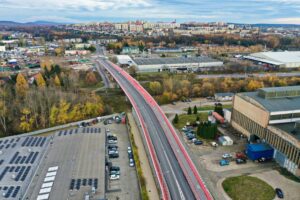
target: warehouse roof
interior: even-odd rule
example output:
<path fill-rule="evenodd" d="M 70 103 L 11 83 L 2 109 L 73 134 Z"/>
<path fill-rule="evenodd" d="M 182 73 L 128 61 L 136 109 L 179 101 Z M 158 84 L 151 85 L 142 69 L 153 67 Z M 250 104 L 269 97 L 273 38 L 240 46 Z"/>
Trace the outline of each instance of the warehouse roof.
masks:
<path fill-rule="evenodd" d="M 245 99 L 246 100 L 260 105 L 264 108 L 270 112 L 283 111 L 287 111 L 300 110 L 300 96 L 288 97 L 269 98 L 265 98 L 261 96 L 260 96 L 258 91 L 254 92 L 250 92 L 240 93 L 238 95 Z M 263 89 L 267 91 L 276 90 L 281 90 L 288 89 L 292 88 L 297 89 L 297 87 L 284 87 L 280 88 L 265 88 Z"/>
<path fill-rule="evenodd" d="M 209 57 L 174 57 L 170 58 L 135 58 L 134 61 L 137 65 L 153 65 L 166 64 L 170 64 L 192 63 L 196 63 L 215 62 L 220 62 L 220 61 L 213 59 Z"/>
<path fill-rule="evenodd" d="M 279 64 L 294 63 L 300 63 L 300 51 L 285 51 L 283 52 L 262 52 L 250 54 L 251 55 L 244 57 L 246 58 L 253 59 L 257 59 L 258 61 L 271 63 L 281 65 Z"/>
<path fill-rule="evenodd" d="M 296 128 L 296 124 L 294 123 L 283 123 L 285 124 L 281 124 L 271 125 L 274 126 L 276 128 L 277 128 L 284 131 L 285 132 L 289 133 L 291 135 L 297 139 L 300 140 L 300 132 L 299 128 Z"/>

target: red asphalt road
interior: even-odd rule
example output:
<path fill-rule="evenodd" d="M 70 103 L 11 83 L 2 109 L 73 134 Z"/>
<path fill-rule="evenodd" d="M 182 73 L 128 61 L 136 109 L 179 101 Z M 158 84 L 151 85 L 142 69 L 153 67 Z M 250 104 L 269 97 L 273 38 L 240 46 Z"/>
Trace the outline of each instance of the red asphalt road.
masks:
<path fill-rule="evenodd" d="M 213 199 L 210 193 L 204 184 L 195 166 L 178 136 L 174 128 L 169 121 L 160 107 L 150 94 L 132 77 L 118 66 L 110 62 L 111 66 L 112 66 L 131 82 L 134 87 L 139 91 L 148 103 L 150 106 L 157 108 L 171 132 L 176 142 L 188 163 L 188 164 L 201 188 L 204 192 L 207 199 L 209 200 Z M 146 136 L 147 144 L 150 151 L 151 159 L 155 162 L 153 166 L 158 165 L 158 161 L 154 150 L 151 142 L 149 141 L 151 140 L 148 132 L 144 125 L 144 122 L 141 117 L 137 106 L 134 101 L 130 95 L 126 93 L 125 88 L 122 88 L 130 100 L 133 106 L 138 113 L 138 117 L 141 122 L 143 130 Z M 195 185 L 191 182 L 190 177 L 181 161 L 178 158 L 177 152 L 173 149 L 175 155 L 182 169 L 194 194 L 197 199 L 200 199 L 199 195 L 196 191 Z M 166 187 L 167 187 L 165 182 L 162 178 L 159 182 L 162 189 L 163 199 L 169 199 L 170 197 L 167 191 Z M 155 167 L 155 169 L 159 179 L 162 173 L 160 167 Z M 169 143 L 170 139 L 166 133 Z"/>

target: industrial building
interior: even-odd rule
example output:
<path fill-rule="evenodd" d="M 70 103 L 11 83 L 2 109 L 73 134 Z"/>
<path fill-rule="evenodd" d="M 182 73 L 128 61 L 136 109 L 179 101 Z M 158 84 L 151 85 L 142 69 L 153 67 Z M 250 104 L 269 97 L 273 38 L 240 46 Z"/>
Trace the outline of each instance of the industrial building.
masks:
<path fill-rule="evenodd" d="M 231 123 L 233 127 L 248 137 L 250 140 L 264 142 L 270 145 L 274 150 L 273 158 L 278 162 L 280 166 L 287 168 L 287 170 L 300 177 L 300 95 L 300 86 L 290 86 L 288 87 L 262 88 L 255 92 L 238 93 L 234 96 Z"/>
<path fill-rule="evenodd" d="M 223 66 L 223 62 L 207 57 L 201 56 L 203 57 L 179 57 L 157 58 L 136 58 L 133 60 L 135 65 L 137 66 L 137 70 L 140 72 L 151 72 L 172 71 L 170 72 L 179 71 L 192 71 L 211 70 L 222 67 Z"/>
<path fill-rule="evenodd" d="M 244 58 L 255 62 L 259 64 L 261 64 L 267 67 L 279 67 L 292 68 L 296 68 L 300 67 L 300 51 L 285 51 L 283 52 L 262 52 L 250 54 L 249 56 L 244 56 Z"/>

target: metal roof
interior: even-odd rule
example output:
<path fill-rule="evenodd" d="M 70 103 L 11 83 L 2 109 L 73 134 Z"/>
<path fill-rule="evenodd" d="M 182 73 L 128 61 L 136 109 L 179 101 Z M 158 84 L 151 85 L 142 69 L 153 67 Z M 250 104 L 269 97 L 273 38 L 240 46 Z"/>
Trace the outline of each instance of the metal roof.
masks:
<path fill-rule="evenodd" d="M 300 51 L 285 51 L 283 52 L 263 52 L 250 54 L 249 58 L 250 57 L 258 59 L 258 60 L 261 59 L 265 60 L 269 62 L 280 63 L 286 64 L 287 63 L 300 63 Z"/>
<path fill-rule="evenodd" d="M 197 63 L 214 62 L 220 62 L 220 61 L 213 59 L 209 57 L 173 57 L 171 58 L 135 58 L 134 61 L 137 65 L 151 65 L 170 64 L 193 63 Z"/>
<path fill-rule="evenodd" d="M 244 99 L 250 102 L 256 103 L 260 105 L 268 111 L 270 112 L 283 111 L 289 111 L 300 110 L 300 96 L 294 97 L 271 98 L 270 99 L 266 98 L 264 98 L 258 95 L 258 91 L 254 92 L 250 92 L 240 93 L 238 95 Z"/>
<path fill-rule="evenodd" d="M 274 127 L 284 131 L 285 132 L 289 134 L 299 140 L 300 140 L 300 131 L 298 127 L 298 129 L 296 128 L 295 130 L 295 123 L 283 123 L 285 124 L 281 124 L 271 125 Z M 297 131 L 293 133 L 292 133 L 293 131 Z"/>

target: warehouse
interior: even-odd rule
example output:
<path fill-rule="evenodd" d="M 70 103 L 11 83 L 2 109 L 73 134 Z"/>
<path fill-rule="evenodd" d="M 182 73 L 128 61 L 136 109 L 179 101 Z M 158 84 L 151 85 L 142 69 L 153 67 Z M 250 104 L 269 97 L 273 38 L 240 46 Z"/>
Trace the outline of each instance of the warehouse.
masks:
<path fill-rule="evenodd" d="M 212 70 L 217 69 L 223 66 L 223 62 L 207 57 L 202 56 L 200 57 L 182 57 L 154 58 L 135 58 L 134 61 L 135 65 L 136 65 L 139 72 L 151 72 L 172 71 L 170 72 L 179 71 L 191 71 Z"/>
<path fill-rule="evenodd" d="M 296 68 L 300 67 L 300 51 L 285 51 L 283 52 L 262 52 L 250 54 L 249 56 L 244 56 L 244 58 L 255 62 L 263 65 L 266 67 L 275 67 Z"/>
<path fill-rule="evenodd" d="M 300 86 L 292 86 L 288 87 L 262 88 L 255 92 L 240 93 L 235 95 L 233 101 L 233 109 L 231 121 L 232 126 L 248 137 L 251 140 L 264 142 L 270 145 L 274 150 L 274 158 L 279 164 L 281 166 L 286 168 L 295 175 L 300 176 L 300 95 Z"/>

